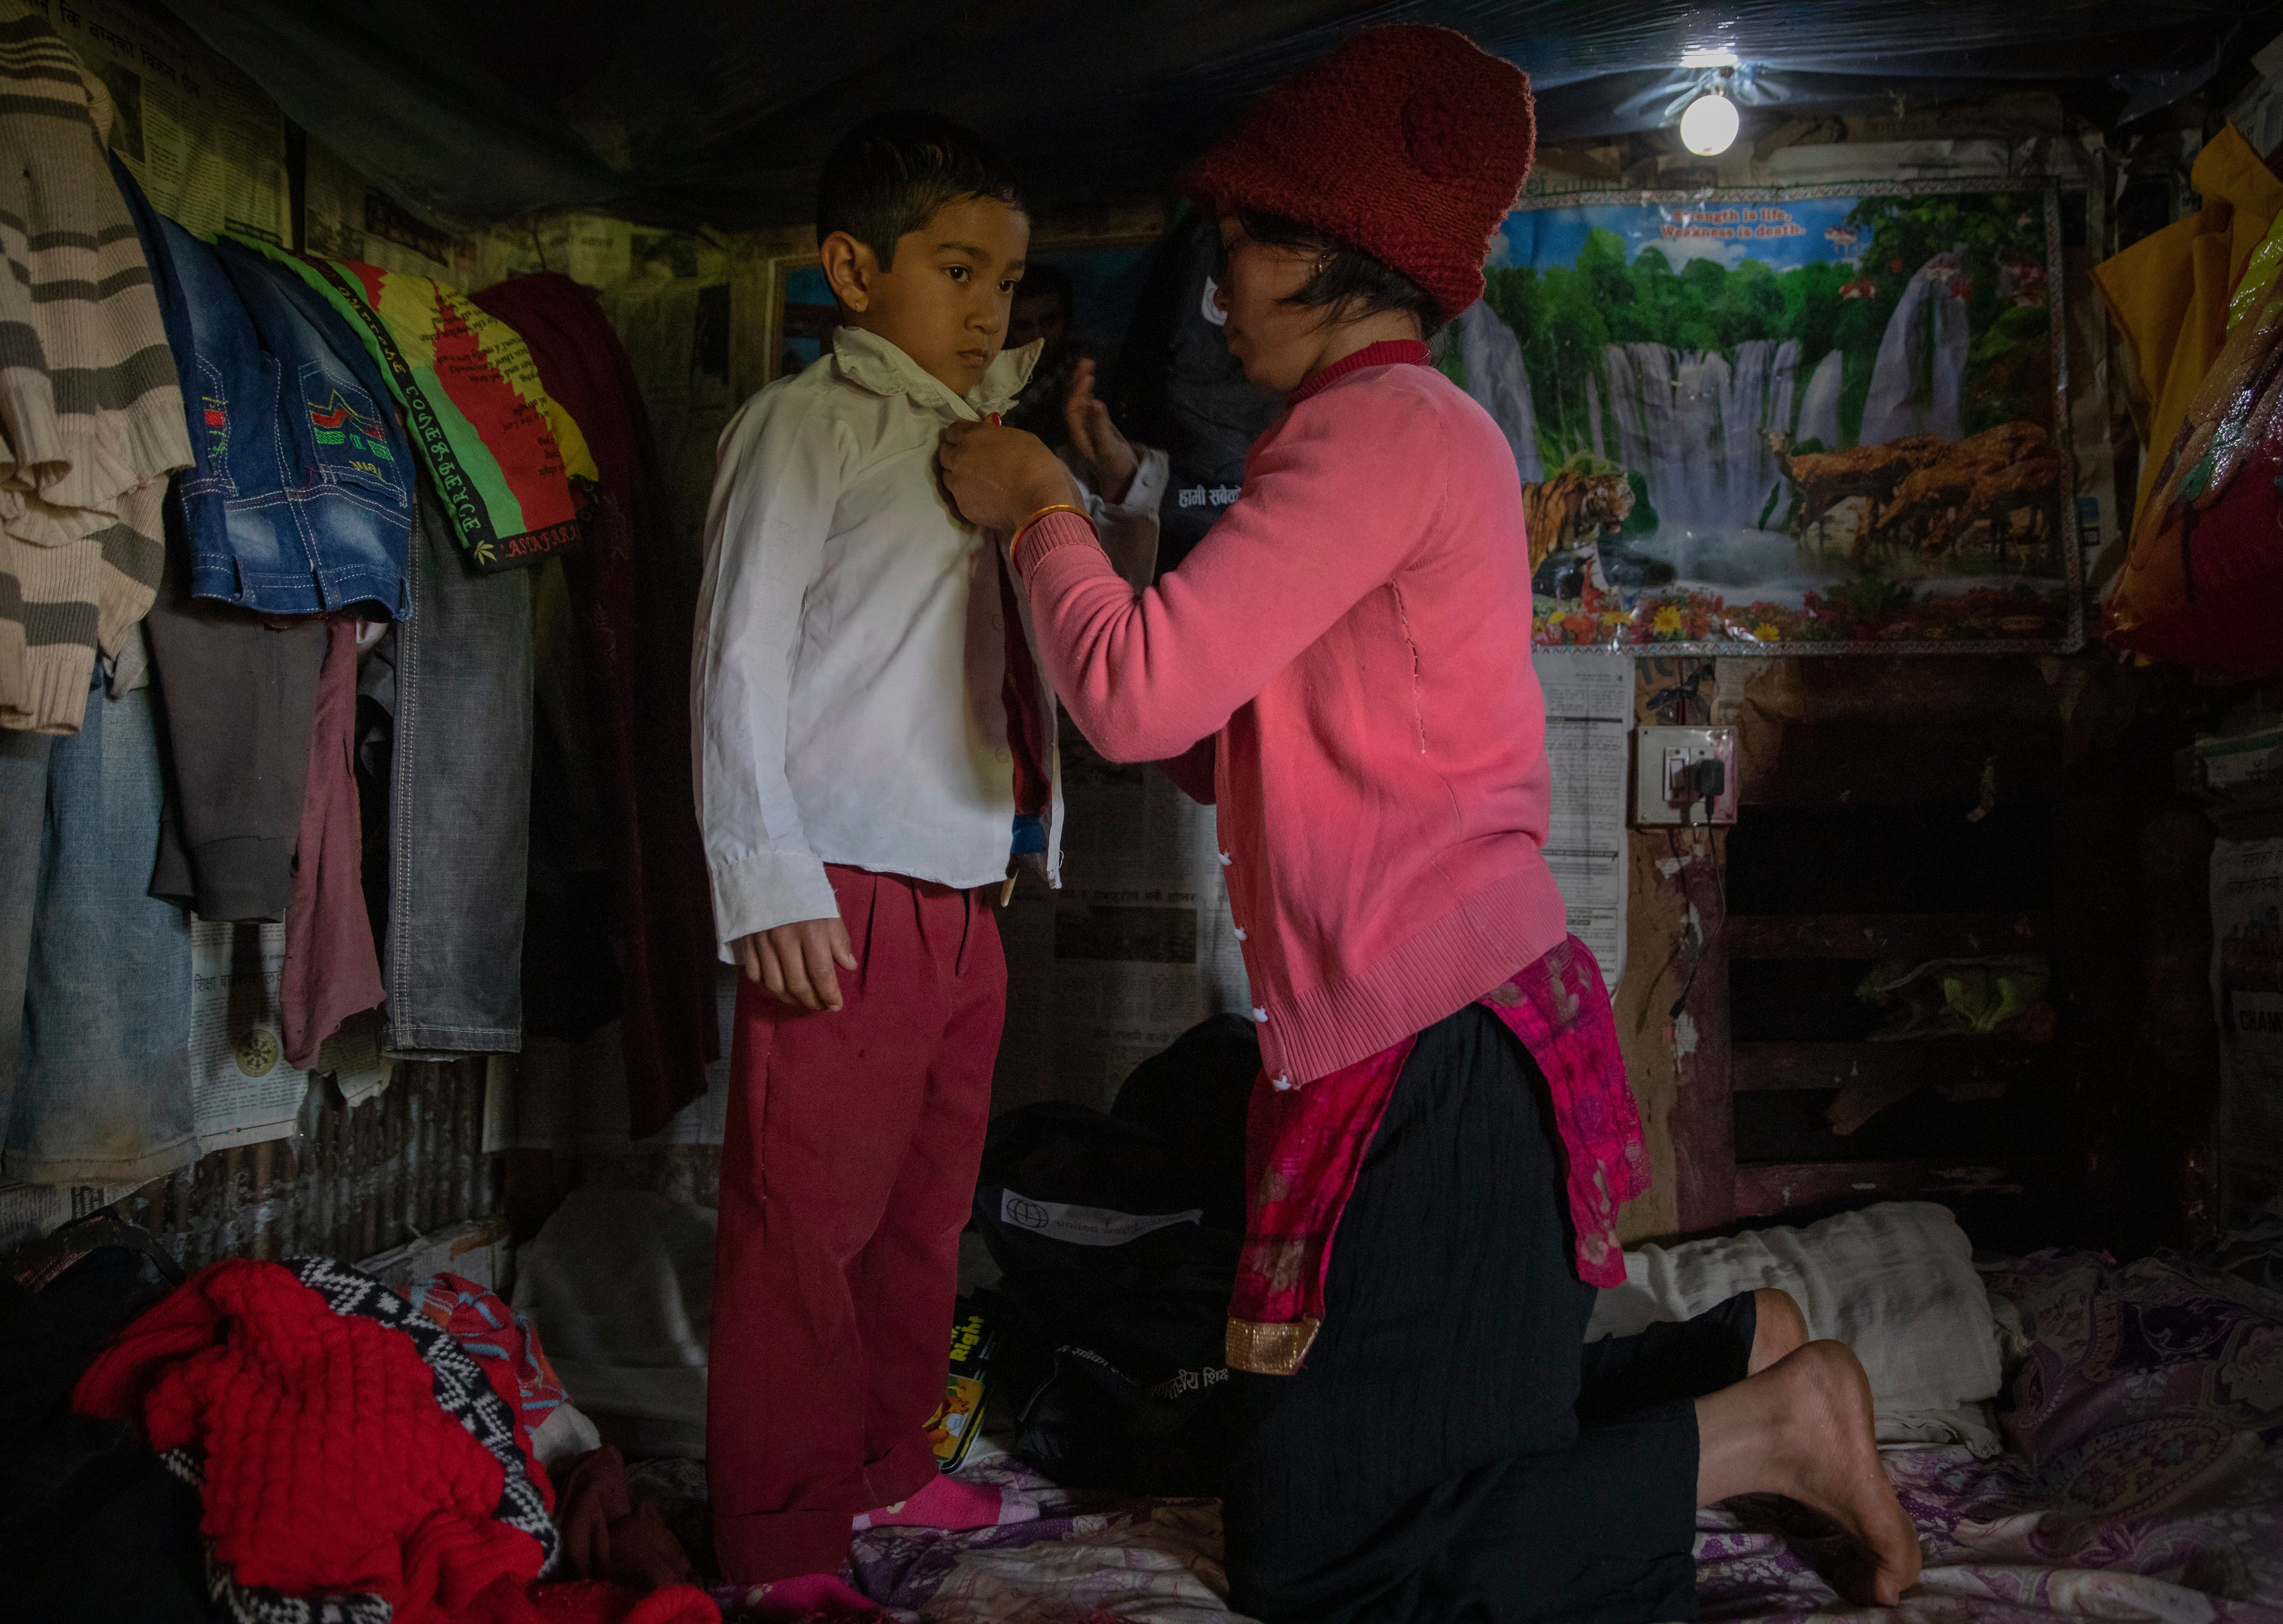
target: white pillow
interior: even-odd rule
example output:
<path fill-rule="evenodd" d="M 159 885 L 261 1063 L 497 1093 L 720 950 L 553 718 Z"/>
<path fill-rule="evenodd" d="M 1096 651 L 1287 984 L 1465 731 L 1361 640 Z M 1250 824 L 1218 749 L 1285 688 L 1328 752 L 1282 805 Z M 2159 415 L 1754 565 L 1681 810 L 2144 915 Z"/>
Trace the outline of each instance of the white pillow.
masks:
<path fill-rule="evenodd" d="M 2003 1373 L 1999 1334 L 1983 1283 L 1973 1266 L 1971 1244 L 1948 1209 L 1933 1203 L 1883 1203 L 1801 1228 L 1778 1227 L 1668 1247 L 1650 1245 L 1625 1253 L 1627 1282 L 1600 1293 L 1586 1339 L 1635 1333 L 1652 1322 L 1690 1318 L 1736 1293 L 1770 1286 L 1784 1289 L 1800 1304 L 1812 1338 L 1838 1339 L 1851 1346 L 1869 1374 L 1881 1442 L 1963 1442 L 1983 1455 L 1996 1454 L 2002 1444 L 1983 1405 L 2001 1390 Z"/>

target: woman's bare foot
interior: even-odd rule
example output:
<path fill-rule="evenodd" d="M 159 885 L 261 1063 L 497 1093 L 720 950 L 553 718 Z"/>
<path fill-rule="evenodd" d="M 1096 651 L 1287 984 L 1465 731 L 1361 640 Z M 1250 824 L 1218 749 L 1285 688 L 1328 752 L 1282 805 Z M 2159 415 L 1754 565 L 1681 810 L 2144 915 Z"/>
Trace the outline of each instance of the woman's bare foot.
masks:
<path fill-rule="evenodd" d="M 1804 1313 L 1792 1295 L 1781 1289 L 1770 1287 L 1755 1290 L 1756 1331 L 1748 1362 L 1748 1375 L 1757 1375 L 1811 1340 Z"/>
<path fill-rule="evenodd" d="M 1901 1508 L 1878 1459 L 1867 1378 L 1852 1351 L 1840 1342 L 1808 1342 L 1757 1376 L 1695 1402 L 1700 1436 L 1699 1504 L 1709 1504 L 1746 1493 L 1776 1493 L 1801 1502 L 1836 1521 L 1868 1558 L 1861 1571 L 1835 1576 L 1843 1593 L 1858 1604 L 1894 1605 L 1919 1577 L 1921 1558 L 1915 1528 Z"/>

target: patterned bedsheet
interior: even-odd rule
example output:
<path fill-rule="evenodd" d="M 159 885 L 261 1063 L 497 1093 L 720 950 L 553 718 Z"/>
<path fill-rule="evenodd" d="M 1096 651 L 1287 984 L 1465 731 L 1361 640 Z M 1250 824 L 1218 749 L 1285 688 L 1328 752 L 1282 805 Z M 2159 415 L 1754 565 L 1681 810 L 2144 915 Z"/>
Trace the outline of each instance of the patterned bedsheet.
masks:
<path fill-rule="evenodd" d="M 2283 1298 L 2228 1277 L 2154 1258 L 2120 1268 L 2087 1253 L 2044 1253 L 1997 1274 L 1992 1288 L 2019 1308 L 2030 1352 L 2012 1384 L 2006 1454 L 1983 1463 L 1956 1448 L 1890 1451 L 1884 1460 L 1925 1546 L 1925 1578 L 1900 1611 L 1910 1620 L 2104 1618 L 2200 1624 L 2204 1620 L 2283 1620 Z M 1750 1501 L 1703 1514 L 1698 1549 L 1700 1593 L 1707 1619 L 1802 1619 L 1843 1611 L 1809 1565 L 1812 1542 L 1786 1541 L 1781 1504 Z"/>
<path fill-rule="evenodd" d="M 1884 1459 L 1926 1547 L 1925 1579 L 1899 1611 L 1908 1624 L 2092 1618 L 2186 1624 L 2283 1624 L 2283 1297 L 2225 1276 L 2155 1258 L 2120 1267 L 2093 1253 L 2041 1253 L 1991 1277 L 1994 1292 L 2018 1308 L 2029 1350 L 2011 1384 L 2006 1454 L 1987 1462 L 1951 1448 L 1890 1450 Z M 890 1528 L 859 1536 L 853 1551 L 858 1585 L 902 1617 L 941 1624 L 1234 1624 L 1225 1604 L 1218 1513 L 1212 1502 L 1144 1502 L 1058 1491 L 1004 1456 L 976 1470 L 1038 1497 L 1040 1519 L 960 1536 Z M 1702 1514 L 1697 1547 L 1700 1594 L 1707 1620 L 1805 1620 L 1851 1612 L 1817 1575 L 1818 1531 L 1811 1516 L 1780 1501 L 1748 1499 Z"/>
<path fill-rule="evenodd" d="M 966 1474 L 1025 1491 L 1039 1502 L 1040 1519 L 967 1534 L 948 1535 L 904 1528 L 877 1529 L 856 1536 L 852 1550 L 858 1588 L 897 1611 L 934 1624 L 1234 1624 L 1227 1602 L 1218 1503 L 1211 1500 L 1143 1501 L 1058 1489 L 1010 1457 L 1001 1456 Z"/>

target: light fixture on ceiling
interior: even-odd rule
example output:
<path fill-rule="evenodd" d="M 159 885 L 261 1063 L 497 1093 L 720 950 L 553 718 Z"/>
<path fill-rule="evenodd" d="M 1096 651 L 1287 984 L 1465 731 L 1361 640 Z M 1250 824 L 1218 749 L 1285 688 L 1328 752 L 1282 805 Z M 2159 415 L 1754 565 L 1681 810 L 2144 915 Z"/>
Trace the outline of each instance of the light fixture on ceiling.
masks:
<path fill-rule="evenodd" d="M 1689 151 L 1701 156 L 1717 156 L 1730 149 L 1739 131 L 1740 119 L 1735 104 L 1716 89 L 1699 96 L 1683 112 L 1679 124 L 1680 139 Z"/>

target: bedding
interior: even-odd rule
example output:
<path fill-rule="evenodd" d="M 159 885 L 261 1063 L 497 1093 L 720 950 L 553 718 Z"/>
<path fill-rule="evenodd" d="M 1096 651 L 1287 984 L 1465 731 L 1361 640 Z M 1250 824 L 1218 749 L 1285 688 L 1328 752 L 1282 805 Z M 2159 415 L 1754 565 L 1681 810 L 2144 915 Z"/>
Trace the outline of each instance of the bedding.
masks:
<path fill-rule="evenodd" d="M 1003 1454 L 965 1473 L 1026 1492 L 1040 1502 L 1039 1519 L 961 1535 L 892 1527 L 858 1534 L 852 1550 L 857 1588 L 890 1606 L 933 1624 L 1241 1624 L 1227 1605 L 1218 1503 L 1211 1500 L 1132 1500 L 1099 1493 L 1061 1490 Z"/>
<path fill-rule="evenodd" d="M 1962 1445 L 1889 1448 L 1882 1456 L 1926 1546 L 1925 1579 L 1897 1612 L 1908 1624 L 2095 1618 L 2160 1620 L 2163 1624 L 2283 1624 L 2283 1297 L 2232 1276 L 2158 1257 L 2121 1266 L 2098 1253 L 2048 1251 L 1995 1269 L 1986 1277 L 2001 1327 L 2020 1330 L 2022 1358 L 2001 1401 L 2006 1451 L 1984 1460 Z M 901 1618 L 935 1624 L 1234 1624 L 1225 1606 L 1217 1510 L 1211 1501 L 1146 1501 L 1058 1490 L 1002 1454 L 970 1467 L 978 1477 L 1022 1487 L 1040 1501 L 1039 1521 L 959 1535 L 892 1527 L 859 1535 L 853 1550 L 856 1584 Z M 1804 1620 L 1851 1612 L 1818 1576 L 1813 1518 L 1780 1501 L 1754 1497 L 1699 1513 L 1698 1592 L 1705 1620 Z M 740 1597 L 728 1590 L 716 1595 L 734 1618 Z"/>
<path fill-rule="evenodd" d="M 2121 1267 L 2096 1253 L 2048 1251 L 1995 1272 L 1992 1293 L 2019 1309 L 2030 1351 L 2011 1386 L 2005 1455 L 1983 1462 L 1960 1447 L 1890 1450 L 1882 1456 L 1926 1548 L 1923 1581 L 1899 1610 L 1907 1620 L 2023 1620 L 2073 1617 L 2159 1620 L 2170 1624 L 2283 1620 L 2283 1297 L 2227 1276 L 2156 1257 Z M 1806 1549 L 1782 1537 L 1788 1522 L 1778 1503 L 1752 1500 L 1700 1514 L 1698 1584 L 1705 1619 L 1801 1620 L 1841 1608 L 1806 1561 Z"/>

